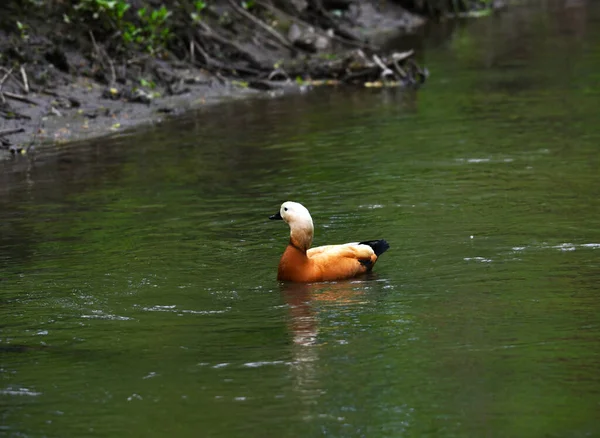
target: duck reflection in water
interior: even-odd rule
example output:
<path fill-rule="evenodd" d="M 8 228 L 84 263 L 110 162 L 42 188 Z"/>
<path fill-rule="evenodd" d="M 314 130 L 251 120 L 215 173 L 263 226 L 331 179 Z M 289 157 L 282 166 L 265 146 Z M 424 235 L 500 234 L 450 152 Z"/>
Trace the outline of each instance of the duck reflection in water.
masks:
<path fill-rule="evenodd" d="M 289 310 L 289 320 L 288 325 L 292 340 L 291 352 L 292 360 L 292 368 L 295 379 L 296 390 L 302 392 L 308 404 L 322 393 L 322 385 L 317 378 L 317 371 L 319 356 L 319 349 L 322 343 L 319 339 L 319 313 L 329 311 L 338 306 L 345 307 L 364 304 L 365 298 L 365 289 L 376 274 L 370 273 L 356 279 L 333 283 L 281 283 L 281 292 Z"/>

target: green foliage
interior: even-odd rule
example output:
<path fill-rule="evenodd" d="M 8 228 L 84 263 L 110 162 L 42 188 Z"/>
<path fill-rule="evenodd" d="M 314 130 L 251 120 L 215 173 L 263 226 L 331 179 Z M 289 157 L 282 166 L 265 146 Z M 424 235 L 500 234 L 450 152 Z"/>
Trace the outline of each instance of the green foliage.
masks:
<path fill-rule="evenodd" d="M 16 25 L 18 29 L 20 34 L 20 38 L 25 41 L 27 41 L 29 38 L 27 31 L 29 27 L 28 25 L 23 23 L 19 21 L 16 21 Z"/>
<path fill-rule="evenodd" d="M 137 26 L 130 22 L 125 23 L 124 29 L 122 35 L 125 42 L 138 44 L 144 47 L 144 49 L 150 53 L 154 54 L 164 48 L 172 36 L 172 32 L 168 25 L 167 20 L 172 13 L 163 5 L 158 9 L 150 10 L 147 8 L 142 8 L 137 11 L 137 16 L 142 26 Z"/>
<path fill-rule="evenodd" d="M 122 22 L 126 12 L 130 9 L 131 5 L 123 0 L 81 0 L 80 3 L 75 5 L 73 9 L 86 13 L 91 13 L 93 19 L 107 20 L 112 22 L 114 26 L 119 27 Z"/>
<path fill-rule="evenodd" d="M 81 0 L 73 6 L 81 21 L 85 22 L 90 19 L 97 20 L 102 28 L 119 33 L 126 44 L 139 46 L 152 54 L 156 54 L 164 49 L 172 36 L 172 31 L 167 20 L 173 13 L 165 6 L 155 9 L 145 7 L 138 9 L 135 14 L 129 12 L 132 6 L 127 0 Z M 71 23 L 70 17 L 65 14 L 65 23 Z"/>
<path fill-rule="evenodd" d="M 140 85 L 147 88 L 154 89 L 156 88 L 156 84 L 155 82 L 151 80 L 147 80 L 143 78 L 140 78 Z"/>
<path fill-rule="evenodd" d="M 255 0 L 246 0 L 241 2 L 242 7 L 247 10 L 250 10 L 255 7 L 256 3 Z"/>
<path fill-rule="evenodd" d="M 190 14 L 192 21 L 197 22 L 201 20 L 201 15 L 202 11 L 207 7 L 206 2 L 199 0 L 194 3 L 194 7 L 195 11 Z"/>

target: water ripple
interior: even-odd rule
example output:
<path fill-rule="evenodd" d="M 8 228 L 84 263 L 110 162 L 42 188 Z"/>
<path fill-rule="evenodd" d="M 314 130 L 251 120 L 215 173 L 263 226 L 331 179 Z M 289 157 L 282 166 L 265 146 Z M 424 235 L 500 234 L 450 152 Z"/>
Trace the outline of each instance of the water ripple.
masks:
<path fill-rule="evenodd" d="M 176 305 L 155 305 L 157 306 L 145 307 L 141 307 L 141 310 L 151 312 L 167 312 L 179 314 L 196 314 L 203 315 L 216 314 L 220 314 L 225 313 L 231 310 L 230 306 L 221 310 L 198 310 L 182 309 L 178 309 Z"/>
<path fill-rule="evenodd" d="M 39 392 L 33 391 L 27 388 L 16 388 L 8 387 L 7 389 L 1 390 L 0 391 L 0 395 L 7 395 L 28 396 L 38 396 L 42 394 L 43 393 Z"/>

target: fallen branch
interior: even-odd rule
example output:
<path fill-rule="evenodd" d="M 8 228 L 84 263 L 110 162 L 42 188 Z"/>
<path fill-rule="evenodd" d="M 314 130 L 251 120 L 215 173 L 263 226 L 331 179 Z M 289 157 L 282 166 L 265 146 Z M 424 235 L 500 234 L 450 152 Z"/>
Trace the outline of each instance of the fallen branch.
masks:
<path fill-rule="evenodd" d="M 25 132 L 25 129 L 23 128 L 11 128 L 13 129 L 8 129 L 0 130 L 0 137 L 8 135 L 10 135 Z"/>
<path fill-rule="evenodd" d="M 381 59 L 377 55 L 373 55 L 373 60 L 382 70 L 381 75 L 380 73 L 381 78 L 385 78 L 389 76 L 391 76 L 395 78 L 395 75 L 393 71 L 385 65 Z"/>
<path fill-rule="evenodd" d="M 374 54 L 367 57 L 362 50 L 354 50 L 330 62 L 325 63 L 316 59 L 310 60 L 307 64 L 295 63 L 282 66 L 289 77 L 299 77 L 307 78 L 303 83 L 330 85 L 341 83 L 368 86 L 391 86 L 395 87 L 408 86 L 417 86 L 423 83 L 428 75 L 427 70 L 422 70 L 412 58 L 414 51 L 395 53 L 386 56 Z M 383 82 L 383 85 L 377 85 Z"/>
<path fill-rule="evenodd" d="M 1 92 L 0 90 L 0 94 L 2 94 L 8 98 L 26 103 L 32 104 L 37 106 L 39 103 L 25 96 L 10 92 Z"/>

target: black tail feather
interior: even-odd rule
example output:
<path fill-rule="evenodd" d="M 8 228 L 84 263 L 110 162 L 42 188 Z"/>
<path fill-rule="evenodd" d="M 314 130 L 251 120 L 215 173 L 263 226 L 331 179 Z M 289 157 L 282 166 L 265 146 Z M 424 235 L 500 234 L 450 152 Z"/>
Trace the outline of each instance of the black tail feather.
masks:
<path fill-rule="evenodd" d="M 372 248 L 378 258 L 381 254 L 382 254 L 389 249 L 390 245 L 386 242 L 388 241 L 381 239 L 383 240 L 377 240 L 363 241 L 358 243 L 370 246 Z"/>

